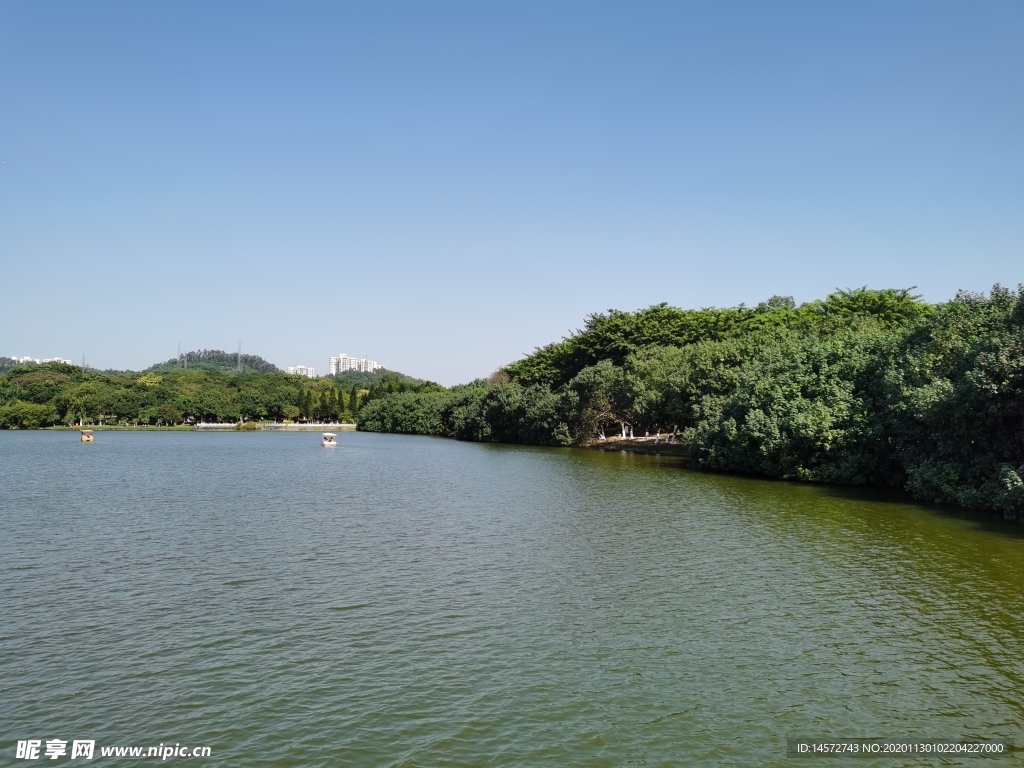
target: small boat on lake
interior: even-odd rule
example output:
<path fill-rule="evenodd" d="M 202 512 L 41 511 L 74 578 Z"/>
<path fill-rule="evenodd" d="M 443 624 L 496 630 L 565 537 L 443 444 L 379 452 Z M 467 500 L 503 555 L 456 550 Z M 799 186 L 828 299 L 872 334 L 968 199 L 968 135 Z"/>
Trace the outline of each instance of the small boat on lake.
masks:
<path fill-rule="evenodd" d="M 80 429 L 81 435 L 81 442 L 94 442 L 94 437 L 93 430 L 89 429 Z"/>
<path fill-rule="evenodd" d="M 336 437 L 336 433 L 323 433 L 322 438 L 322 445 L 327 446 L 333 446 L 337 445 Z"/>

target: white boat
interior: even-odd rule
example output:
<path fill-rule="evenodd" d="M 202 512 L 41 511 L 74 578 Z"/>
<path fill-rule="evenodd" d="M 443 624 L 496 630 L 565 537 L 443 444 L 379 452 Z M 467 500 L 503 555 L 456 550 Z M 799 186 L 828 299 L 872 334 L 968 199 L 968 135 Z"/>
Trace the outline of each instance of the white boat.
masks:
<path fill-rule="evenodd" d="M 337 445 L 336 437 L 336 433 L 322 433 L 322 445 L 327 446 L 333 446 Z"/>

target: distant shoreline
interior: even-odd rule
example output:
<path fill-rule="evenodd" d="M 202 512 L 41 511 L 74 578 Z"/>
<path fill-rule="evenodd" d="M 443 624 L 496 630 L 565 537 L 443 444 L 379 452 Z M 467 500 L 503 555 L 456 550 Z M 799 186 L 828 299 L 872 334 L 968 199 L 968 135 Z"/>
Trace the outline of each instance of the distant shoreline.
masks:
<path fill-rule="evenodd" d="M 54 426 L 40 427 L 36 430 L 28 429 L 16 429 L 8 430 L 13 432 L 24 431 L 80 431 L 84 430 L 97 431 L 194 431 L 194 427 L 190 425 L 163 426 L 145 425 L 132 426 L 116 425 L 93 425 L 79 426 L 55 425 Z"/>
<path fill-rule="evenodd" d="M 79 431 L 83 430 L 100 431 L 126 431 L 130 432 L 141 431 L 145 432 L 158 431 L 187 431 L 191 432 L 214 431 L 302 431 L 307 432 L 342 431 L 355 431 L 357 425 L 353 423 L 297 424 L 262 424 L 258 427 L 247 426 L 255 422 L 246 422 L 246 427 L 240 428 L 235 424 L 206 424 L 165 426 L 141 425 L 136 426 L 114 425 L 96 425 L 74 426 L 60 425 L 37 428 L 42 431 Z M 33 431 L 31 430 L 11 430 L 15 431 Z"/>

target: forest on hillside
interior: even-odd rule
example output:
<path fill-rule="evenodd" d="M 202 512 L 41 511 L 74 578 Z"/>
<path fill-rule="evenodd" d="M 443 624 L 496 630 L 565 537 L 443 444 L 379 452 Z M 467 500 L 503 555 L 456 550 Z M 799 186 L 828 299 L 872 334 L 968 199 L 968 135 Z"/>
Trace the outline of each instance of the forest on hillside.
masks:
<path fill-rule="evenodd" d="M 203 349 L 181 353 L 175 358 L 151 366 L 143 372 L 170 371 L 180 368 L 225 373 L 275 373 L 281 369 L 257 355 Z"/>
<path fill-rule="evenodd" d="M 583 328 L 502 369 L 489 379 L 451 388 L 387 394 L 367 403 L 358 416 L 359 429 L 437 435 L 468 440 L 568 446 L 583 444 L 606 432 L 673 432 L 697 467 L 778 478 L 866 486 L 906 488 L 918 499 L 995 512 L 1024 521 L 1024 285 L 1012 290 L 997 285 L 987 295 L 963 291 L 946 303 L 928 304 L 907 290 L 839 290 L 826 298 L 797 306 L 791 298 L 775 296 L 755 307 L 685 310 L 661 304 L 631 313 L 613 310 L 588 316 Z"/>

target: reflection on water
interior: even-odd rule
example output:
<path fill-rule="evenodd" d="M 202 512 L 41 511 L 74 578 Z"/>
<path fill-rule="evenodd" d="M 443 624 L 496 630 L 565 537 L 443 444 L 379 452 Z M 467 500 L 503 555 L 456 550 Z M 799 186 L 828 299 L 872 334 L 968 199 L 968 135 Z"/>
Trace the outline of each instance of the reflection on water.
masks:
<path fill-rule="evenodd" d="M 783 765 L 787 737 L 997 737 L 1021 740 L 1024 634 L 1017 619 L 1024 608 L 1024 540 L 1019 529 L 861 492 L 694 473 L 667 459 L 584 451 L 479 445 L 416 437 L 341 433 L 337 449 L 324 450 L 315 434 L 98 433 L 95 444 L 80 444 L 75 433 L 0 433 L 4 486 L 0 499 L 0 718 L 4 755 L 22 738 L 96 738 L 97 745 L 178 743 L 213 747 L 206 765 L 336 766 L 341 765 Z"/>

